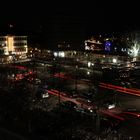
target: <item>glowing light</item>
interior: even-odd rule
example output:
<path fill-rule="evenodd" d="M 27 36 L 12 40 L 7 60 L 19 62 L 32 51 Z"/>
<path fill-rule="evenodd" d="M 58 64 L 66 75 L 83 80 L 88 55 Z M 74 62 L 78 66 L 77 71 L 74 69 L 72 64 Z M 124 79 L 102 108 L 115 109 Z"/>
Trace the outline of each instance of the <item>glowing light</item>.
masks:
<path fill-rule="evenodd" d="M 58 55 L 58 53 L 56 52 L 54 52 L 54 56 L 57 57 Z"/>
<path fill-rule="evenodd" d="M 132 47 L 128 50 L 128 54 L 134 57 L 137 57 L 140 49 L 140 45 L 135 41 L 133 46 L 130 46 Z"/>
<path fill-rule="evenodd" d="M 9 52 L 13 52 L 14 50 L 13 41 L 13 37 L 8 37 L 8 50 Z"/>
<path fill-rule="evenodd" d="M 108 109 L 112 109 L 115 108 L 115 104 L 111 104 L 113 105 L 109 105 L 108 108 Z"/>
<path fill-rule="evenodd" d="M 65 53 L 63 52 L 59 52 L 59 56 L 61 57 L 65 57 Z"/>
<path fill-rule="evenodd" d="M 88 62 L 88 67 L 91 67 L 91 62 Z"/>
<path fill-rule="evenodd" d="M 88 70 L 87 75 L 90 75 L 90 72 Z"/>
<path fill-rule="evenodd" d="M 90 50 L 90 47 L 89 46 L 85 46 L 85 50 Z"/>
<path fill-rule="evenodd" d="M 50 96 L 48 95 L 50 94 L 46 93 L 42 95 L 42 98 L 48 98 Z"/>
<path fill-rule="evenodd" d="M 133 89 L 121 87 L 122 86 L 111 85 L 113 84 L 100 83 L 99 87 L 100 85 L 100 87 L 114 90 L 124 93 L 133 95 L 138 96 L 140 96 L 140 90 Z"/>
<path fill-rule="evenodd" d="M 112 63 L 117 63 L 117 59 L 115 58 L 114 57 L 112 61 L 114 62 Z"/>
<path fill-rule="evenodd" d="M 111 50 L 110 46 L 111 48 L 111 42 L 110 41 L 106 41 L 105 44 L 105 51 L 110 51 Z"/>

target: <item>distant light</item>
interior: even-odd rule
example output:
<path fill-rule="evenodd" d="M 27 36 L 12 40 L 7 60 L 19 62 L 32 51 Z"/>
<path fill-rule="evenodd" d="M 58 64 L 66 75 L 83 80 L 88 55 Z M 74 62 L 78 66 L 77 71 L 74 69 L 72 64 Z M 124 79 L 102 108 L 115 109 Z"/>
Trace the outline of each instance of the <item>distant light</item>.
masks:
<path fill-rule="evenodd" d="M 54 56 L 57 57 L 58 55 L 58 53 L 56 52 L 54 52 Z"/>
<path fill-rule="evenodd" d="M 90 75 L 90 72 L 88 70 L 87 75 Z"/>
<path fill-rule="evenodd" d="M 93 111 L 94 110 L 90 110 L 91 114 Z"/>
<path fill-rule="evenodd" d="M 50 96 L 48 95 L 50 94 L 46 93 L 42 95 L 42 98 L 48 98 Z"/>
<path fill-rule="evenodd" d="M 105 44 L 105 51 L 111 51 L 111 48 L 110 48 L 112 44 L 111 43 L 110 41 L 106 41 Z"/>
<path fill-rule="evenodd" d="M 87 42 L 85 42 L 85 46 L 87 46 Z"/>
<path fill-rule="evenodd" d="M 132 47 L 131 45 L 131 49 L 128 50 L 128 54 L 134 57 L 137 57 L 140 49 L 140 46 L 136 41 Z"/>
<path fill-rule="evenodd" d="M 85 50 L 90 50 L 90 47 L 89 46 L 85 46 Z"/>
<path fill-rule="evenodd" d="M 76 55 L 76 51 L 74 51 L 75 56 Z"/>
<path fill-rule="evenodd" d="M 134 56 L 137 56 L 138 54 L 139 48 L 134 47 L 133 50 Z"/>
<path fill-rule="evenodd" d="M 14 25 L 10 24 L 10 28 L 14 27 L 12 26 Z"/>
<path fill-rule="evenodd" d="M 59 56 L 61 57 L 65 57 L 65 53 L 63 52 L 59 52 Z"/>
<path fill-rule="evenodd" d="M 91 67 L 91 62 L 88 62 L 88 67 Z"/>
<path fill-rule="evenodd" d="M 112 109 L 115 108 L 115 104 L 111 104 L 113 105 L 109 105 L 108 108 L 108 109 Z"/>
<path fill-rule="evenodd" d="M 117 59 L 115 58 L 113 58 L 113 63 L 117 63 Z"/>

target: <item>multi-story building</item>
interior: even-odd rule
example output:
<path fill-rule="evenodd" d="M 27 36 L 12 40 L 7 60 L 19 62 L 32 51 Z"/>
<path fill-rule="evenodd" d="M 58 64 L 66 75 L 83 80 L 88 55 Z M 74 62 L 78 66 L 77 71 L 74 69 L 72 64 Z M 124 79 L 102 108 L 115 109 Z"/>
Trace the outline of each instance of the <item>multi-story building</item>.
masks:
<path fill-rule="evenodd" d="M 0 36 L 0 53 L 3 55 L 12 55 L 12 54 L 18 57 L 25 57 L 27 53 L 28 50 L 27 45 L 27 36 L 16 36 L 8 35 L 6 36 Z"/>
<path fill-rule="evenodd" d="M 99 51 L 100 51 L 104 50 L 103 46 L 103 42 L 102 44 L 99 40 L 96 40 L 92 38 L 92 39 L 85 40 L 85 50 Z"/>

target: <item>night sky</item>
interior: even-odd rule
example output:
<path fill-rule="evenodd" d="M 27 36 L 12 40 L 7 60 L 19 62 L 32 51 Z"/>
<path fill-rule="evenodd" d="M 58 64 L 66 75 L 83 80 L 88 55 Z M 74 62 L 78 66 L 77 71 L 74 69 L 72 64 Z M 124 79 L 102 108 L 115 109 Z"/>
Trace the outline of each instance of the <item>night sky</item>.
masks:
<path fill-rule="evenodd" d="M 110 2 L 104 1 L 106 2 L 97 1 L 93 0 L 93 1 L 78 2 L 66 1 L 61 2 L 51 1 L 51 3 L 46 3 L 42 1 L 29 2 L 27 1 L 19 1 L 19 3 L 13 1 L 9 4 L 4 6 L 0 9 L 1 22 L 0 23 L 0 30 L 2 31 L 10 25 L 8 24 L 13 24 L 15 29 L 24 31 L 28 33 L 36 34 L 40 35 L 44 38 L 49 42 L 54 42 L 54 40 L 68 40 L 73 41 L 77 40 L 78 41 L 83 39 L 93 34 L 99 33 L 118 32 L 116 31 L 122 32 L 126 30 L 140 29 L 140 24 L 139 19 L 140 17 L 139 12 L 139 8 L 137 3 L 120 2 L 114 1 Z"/>

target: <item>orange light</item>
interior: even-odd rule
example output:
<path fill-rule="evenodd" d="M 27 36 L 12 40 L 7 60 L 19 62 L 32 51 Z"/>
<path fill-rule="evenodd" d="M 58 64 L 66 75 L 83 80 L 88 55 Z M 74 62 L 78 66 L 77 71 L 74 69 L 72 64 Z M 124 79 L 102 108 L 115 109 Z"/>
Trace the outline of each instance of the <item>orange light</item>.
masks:
<path fill-rule="evenodd" d="M 13 37 L 8 37 L 8 50 L 9 52 L 13 52 L 14 50 L 13 41 Z"/>

